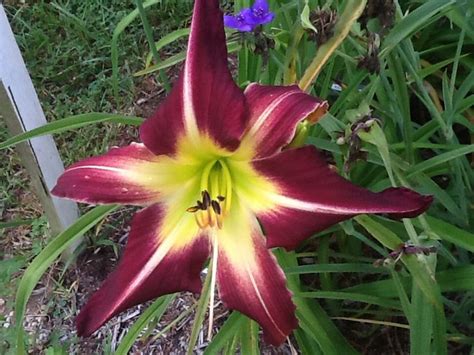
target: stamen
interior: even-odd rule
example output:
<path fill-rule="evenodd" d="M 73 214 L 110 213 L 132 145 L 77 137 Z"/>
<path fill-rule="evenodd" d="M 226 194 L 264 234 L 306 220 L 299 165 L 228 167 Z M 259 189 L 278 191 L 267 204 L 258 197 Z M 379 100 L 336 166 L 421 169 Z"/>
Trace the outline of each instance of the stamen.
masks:
<path fill-rule="evenodd" d="M 206 190 L 205 189 L 202 193 L 202 200 L 203 208 L 204 210 L 208 209 L 208 208 L 211 204 L 211 198 L 208 191 Z"/>
<path fill-rule="evenodd" d="M 223 171 L 223 175 L 225 182 L 225 201 L 223 211 L 223 215 L 227 214 L 230 210 L 231 203 L 232 199 L 232 179 L 228 165 L 221 161 L 222 171 Z"/>
<path fill-rule="evenodd" d="M 217 225 L 217 218 L 216 214 L 213 209 L 208 209 L 209 220 L 209 224 L 212 228 L 213 227 Z"/>
<path fill-rule="evenodd" d="M 196 201 L 196 205 L 188 208 L 187 211 L 195 214 L 196 222 L 200 228 L 213 227 L 217 226 L 220 229 L 223 225 L 223 217 L 228 213 L 230 209 L 232 190 L 232 179 L 229 168 L 224 160 L 219 159 L 210 161 L 205 165 L 200 179 L 201 195 L 201 200 Z"/>
<path fill-rule="evenodd" d="M 219 229 L 222 229 L 223 225 L 223 215 L 221 214 L 219 214 L 215 217 L 217 217 L 217 225 Z"/>
<path fill-rule="evenodd" d="M 216 200 L 212 200 L 211 203 L 211 205 L 214 211 L 217 215 L 220 215 L 221 213 L 221 209 L 220 205 Z"/>
<path fill-rule="evenodd" d="M 200 212 L 195 213 L 195 218 L 196 222 L 201 229 L 203 229 L 207 227 L 207 225 L 203 217 L 204 212 L 198 211 Z"/>

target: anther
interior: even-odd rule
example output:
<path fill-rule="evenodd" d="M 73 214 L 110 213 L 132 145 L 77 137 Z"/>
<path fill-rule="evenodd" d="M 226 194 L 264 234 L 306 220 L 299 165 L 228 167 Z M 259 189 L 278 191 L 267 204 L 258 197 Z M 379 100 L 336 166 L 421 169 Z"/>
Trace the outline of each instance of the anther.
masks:
<path fill-rule="evenodd" d="M 217 197 L 218 201 L 222 202 L 223 201 L 225 200 L 225 197 L 220 195 L 218 196 Z"/>
<path fill-rule="evenodd" d="M 187 208 L 187 210 L 185 211 L 193 213 L 197 212 L 200 208 L 199 206 L 194 206 Z"/>
<path fill-rule="evenodd" d="M 197 201 L 197 207 L 201 210 L 205 210 L 208 208 L 205 208 L 203 203 L 201 201 Z"/>
<path fill-rule="evenodd" d="M 206 190 L 205 189 L 202 193 L 202 203 L 204 208 L 203 208 L 204 210 L 208 208 L 211 204 L 211 199 L 208 191 Z"/>
<path fill-rule="evenodd" d="M 211 205 L 214 211 L 217 215 L 220 215 L 221 213 L 221 208 L 219 204 L 220 203 L 215 200 L 212 200 L 211 203 Z"/>

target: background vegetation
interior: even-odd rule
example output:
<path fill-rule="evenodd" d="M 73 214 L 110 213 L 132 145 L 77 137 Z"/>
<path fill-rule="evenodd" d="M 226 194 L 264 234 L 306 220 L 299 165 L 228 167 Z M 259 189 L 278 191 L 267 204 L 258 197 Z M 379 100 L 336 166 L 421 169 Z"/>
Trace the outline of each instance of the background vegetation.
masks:
<path fill-rule="evenodd" d="M 331 102 L 330 112 L 316 125 L 310 127 L 307 142 L 325 151 L 339 172 L 355 183 L 377 191 L 392 185 L 407 186 L 436 198 L 427 214 L 413 220 L 393 221 L 381 217 L 361 216 L 317 234 L 294 252 L 275 251 L 295 295 L 300 325 L 290 343 L 304 354 L 358 353 L 469 353 L 474 343 L 474 265 L 473 171 L 474 89 L 474 9 L 468 0 L 370 1 L 365 13 L 321 70 L 310 92 Z M 184 346 L 173 342 L 175 349 L 198 346 L 208 353 L 233 353 L 239 348 L 242 353 L 277 352 L 260 342 L 256 324 L 239 314 L 223 311 L 219 331 L 210 344 L 198 340 L 205 307 L 199 307 L 193 323 L 197 300 L 169 296 L 160 298 L 138 316 L 105 327 L 93 340 L 81 341 L 73 335 L 72 319 L 90 291 L 102 281 L 104 270 L 112 270 L 125 240 L 128 210 L 117 211 L 114 207 L 83 208 L 86 213 L 74 228 L 51 240 L 39 205 L 29 193 L 27 179 L 10 144 L 3 144 L 1 164 L 0 285 L 0 352 L 13 352 L 16 342 L 38 351 L 92 353 L 126 353 L 128 349 L 151 351 L 167 332 L 169 341 L 184 333 Z M 50 123 L 49 132 L 64 132 L 56 136 L 65 164 L 105 151 L 108 146 L 134 141 L 138 119 L 127 120 L 121 115 L 146 117 L 166 93 L 168 79 L 172 82 L 182 60 L 192 3 L 185 1 L 150 1 L 144 3 L 160 58 L 152 59 L 141 19 L 132 2 L 112 1 L 69 1 L 11 4 L 7 8 L 13 28 Z M 243 87 L 254 81 L 269 84 L 288 84 L 301 79 L 314 57 L 328 50 L 325 41 L 340 32 L 337 22 L 347 6 L 356 6 L 363 1 L 307 1 L 311 14 L 307 18 L 319 31 L 317 36 L 300 25 L 306 1 L 274 0 L 269 2 L 277 18 L 257 36 L 229 36 L 230 62 L 235 70 L 236 81 Z M 87 232 L 87 244 L 77 262 L 55 263 L 55 259 L 71 240 Z M 27 337 L 17 336 L 11 311 L 16 307 L 17 325 L 24 321 Z M 250 0 L 223 4 L 229 9 L 250 6 Z M 0 127 L 0 141 L 10 142 L 5 127 Z M 34 326 L 36 311 L 48 319 Z M 68 131 L 72 122 L 85 127 Z M 28 307 L 27 300 L 39 280 Z M 178 298 L 188 303 L 185 307 L 176 302 Z M 109 115 L 94 115 L 89 112 L 103 112 Z"/>

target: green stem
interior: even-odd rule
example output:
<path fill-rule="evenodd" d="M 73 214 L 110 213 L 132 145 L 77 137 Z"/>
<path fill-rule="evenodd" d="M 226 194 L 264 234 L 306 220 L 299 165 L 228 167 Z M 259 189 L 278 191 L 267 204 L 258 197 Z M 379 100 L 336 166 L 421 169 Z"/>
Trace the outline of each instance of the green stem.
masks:
<path fill-rule="evenodd" d="M 199 333 L 203 323 L 209 301 L 209 297 L 211 282 L 212 274 L 213 272 L 212 267 L 212 263 L 209 263 L 208 270 L 204 283 L 199 301 L 198 302 L 195 319 L 192 330 L 188 347 L 186 354 L 188 355 L 192 355 L 195 346 L 198 339 Z"/>
<path fill-rule="evenodd" d="M 295 24 L 292 32 L 294 34 L 290 43 L 285 60 L 285 65 L 286 69 L 284 73 L 284 84 L 288 85 L 294 83 L 296 79 L 296 57 L 299 44 L 304 34 L 304 29 L 299 22 Z"/>
<path fill-rule="evenodd" d="M 156 64 L 159 64 L 161 61 L 161 59 L 156 48 L 151 27 L 148 21 L 143 5 L 142 0 L 135 0 L 136 5 L 142 21 L 146 37 Z M 171 88 L 167 77 L 163 70 L 160 70 L 159 73 L 160 80 L 166 91 L 169 92 Z"/>
<path fill-rule="evenodd" d="M 347 36 L 353 24 L 359 17 L 362 13 L 366 4 L 366 0 L 356 0 L 347 3 L 347 4 L 335 27 L 334 36 L 330 38 L 327 42 L 320 46 L 313 60 L 306 70 L 299 83 L 300 88 L 305 91 L 309 91 L 314 80 L 316 79 L 322 68 L 337 48 Z"/>

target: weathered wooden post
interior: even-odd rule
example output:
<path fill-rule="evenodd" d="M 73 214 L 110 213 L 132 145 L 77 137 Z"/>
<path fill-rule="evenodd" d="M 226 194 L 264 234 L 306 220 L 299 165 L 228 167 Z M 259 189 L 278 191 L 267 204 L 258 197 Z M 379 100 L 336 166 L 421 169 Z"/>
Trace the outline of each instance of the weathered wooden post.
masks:
<path fill-rule="evenodd" d="M 0 3 L 0 116 L 4 119 L 11 134 L 15 135 L 43 125 L 47 123 L 35 90 L 9 24 L 4 8 Z M 18 145 L 17 150 L 24 165 L 28 172 L 31 179 L 31 184 L 41 202 L 50 225 L 51 230 L 54 235 L 62 231 L 76 220 L 79 214 L 77 205 L 73 202 L 51 196 L 49 191 L 54 185 L 58 177 L 63 172 L 64 167 L 55 144 L 51 136 L 42 136 Z"/>

